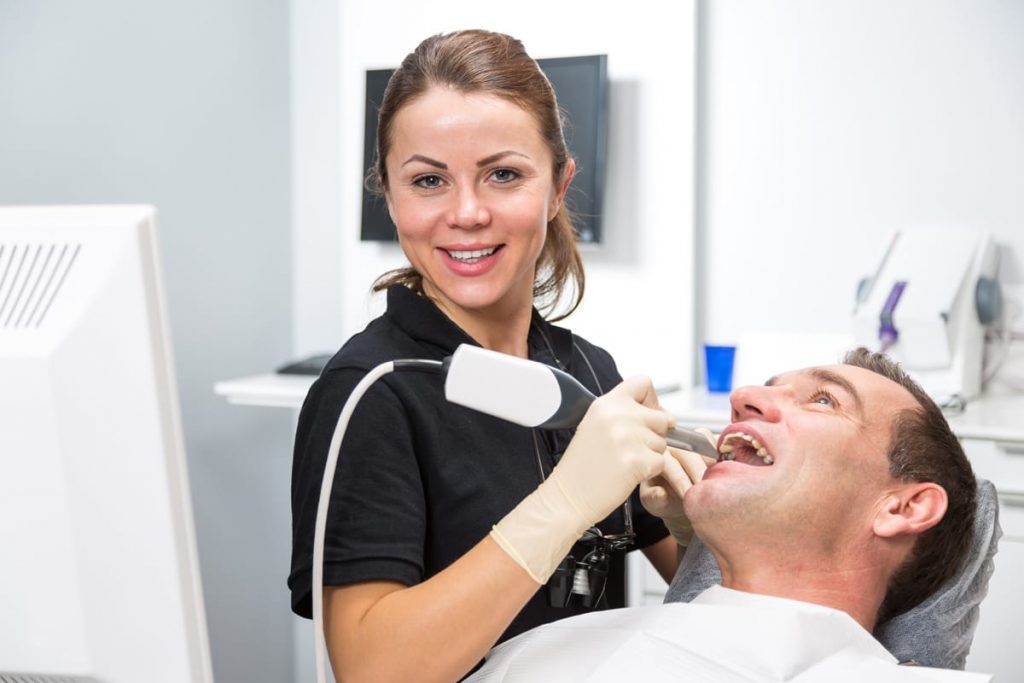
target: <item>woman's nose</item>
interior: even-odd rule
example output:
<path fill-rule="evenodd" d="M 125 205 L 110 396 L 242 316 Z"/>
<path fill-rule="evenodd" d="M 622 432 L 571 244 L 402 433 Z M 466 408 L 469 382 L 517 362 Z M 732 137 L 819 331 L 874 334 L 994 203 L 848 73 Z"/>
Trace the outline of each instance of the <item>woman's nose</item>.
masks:
<path fill-rule="evenodd" d="M 486 226 L 490 219 L 489 210 L 476 188 L 470 187 L 460 187 L 453 195 L 453 204 L 450 210 L 449 224 L 453 227 L 464 229 L 473 229 Z"/>
<path fill-rule="evenodd" d="M 782 397 L 782 388 L 773 386 L 744 386 L 733 391 L 730 396 L 733 421 L 756 417 L 765 421 L 774 422 L 779 421 L 781 414 L 779 401 Z"/>

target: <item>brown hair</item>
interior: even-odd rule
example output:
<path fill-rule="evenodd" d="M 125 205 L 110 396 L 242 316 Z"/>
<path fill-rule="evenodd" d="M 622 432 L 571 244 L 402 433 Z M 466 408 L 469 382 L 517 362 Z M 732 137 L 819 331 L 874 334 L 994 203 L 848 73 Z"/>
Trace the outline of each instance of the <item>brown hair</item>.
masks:
<path fill-rule="evenodd" d="M 465 30 L 426 38 L 405 58 L 388 83 L 379 112 L 375 160 L 367 179 L 368 188 L 381 193 L 388 188 L 388 180 L 385 162 L 391 143 L 393 120 L 398 111 L 432 87 L 445 86 L 466 93 L 485 93 L 509 100 L 533 116 L 553 158 L 553 176 L 556 183 L 561 179 L 571 158 L 563 136 L 562 120 L 553 89 L 535 61 L 528 55 L 520 41 L 508 35 L 480 30 Z M 567 310 L 551 319 L 560 320 L 571 314 L 581 302 L 585 283 L 582 259 L 576 245 L 576 233 L 569 210 L 564 203 L 548 226 L 545 243 L 538 259 L 533 290 L 534 299 L 544 313 L 551 313 L 570 286 L 574 290 Z M 395 284 L 402 284 L 422 293 L 422 275 L 410 266 L 383 273 L 373 284 L 372 291 L 376 292 Z"/>
<path fill-rule="evenodd" d="M 900 481 L 935 482 L 946 491 L 949 505 L 941 521 L 920 535 L 907 558 L 890 579 L 877 621 L 881 623 L 914 607 L 933 594 L 959 570 L 971 545 L 976 507 L 976 481 L 969 461 L 938 406 L 896 363 L 883 354 L 859 348 L 846 355 L 842 363 L 877 373 L 901 385 L 913 396 L 919 405 L 918 409 L 902 410 L 894 416 L 888 456 L 890 473 Z"/>

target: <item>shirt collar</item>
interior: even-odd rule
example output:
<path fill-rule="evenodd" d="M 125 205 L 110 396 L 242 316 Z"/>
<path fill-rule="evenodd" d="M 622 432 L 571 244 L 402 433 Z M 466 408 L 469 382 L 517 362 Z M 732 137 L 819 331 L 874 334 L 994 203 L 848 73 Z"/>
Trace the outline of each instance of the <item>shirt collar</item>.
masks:
<path fill-rule="evenodd" d="M 528 349 L 529 357 L 563 369 L 570 365 L 573 352 L 573 336 L 570 330 L 553 325 L 544 319 L 535 307 L 532 313 L 531 324 L 528 339 Z"/>
<path fill-rule="evenodd" d="M 397 326 L 418 343 L 437 348 L 438 358 L 452 354 L 459 344 L 467 343 L 479 346 L 480 344 L 454 322 L 428 298 L 403 285 L 393 285 L 387 289 L 387 310 L 385 314 Z M 528 338 L 528 357 L 556 366 L 570 363 L 573 349 L 573 337 L 569 330 L 551 325 L 534 307 Z"/>
<path fill-rule="evenodd" d="M 446 315 L 428 298 L 403 285 L 396 284 L 387 289 L 387 310 L 385 314 L 393 323 L 419 344 L 436 347 L 439 357 L 451 354 L 459 344 L 466 343 L 480 345 Z"/>

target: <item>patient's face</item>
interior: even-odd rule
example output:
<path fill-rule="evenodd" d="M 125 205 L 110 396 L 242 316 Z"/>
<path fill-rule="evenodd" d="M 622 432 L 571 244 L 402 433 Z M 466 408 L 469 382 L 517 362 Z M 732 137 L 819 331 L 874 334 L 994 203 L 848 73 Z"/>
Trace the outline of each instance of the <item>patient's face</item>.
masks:
<path fill-rule="evenodd" d="M 872 519 L 885 494 L 898 483 L 889 475 L 887 453 L 893 417 L 901 410 L 916 407 L 916 402 L 906 389 L 874 372 L 851 366 L 839 365 L 783 373 L 762 386 L 738 388 L 731 394 L 732 424 L 721 434 L 720 450 L 731 451 L 708 469 L 703 480 L 690 491 L 685 499 L 686 509 L 699 533 L 745 541 L 766 541 L 780 548 L 797 537 L 800 543 L 833 545 L 870 533 Z"/>

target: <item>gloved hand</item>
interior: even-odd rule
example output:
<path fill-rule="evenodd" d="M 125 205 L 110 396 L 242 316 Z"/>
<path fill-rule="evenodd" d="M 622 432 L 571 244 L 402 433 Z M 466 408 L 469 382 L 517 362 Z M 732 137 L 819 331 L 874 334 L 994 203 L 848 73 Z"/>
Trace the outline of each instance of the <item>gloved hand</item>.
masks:
<path fill-rule="evenodd" d="M 683 547 L 689 545 L 693 535 L 693 528 L 683 509 L 683 498 L 692 485 L 700 481 L 712 459 L 690 451 L 668 448 L 663 455 L 664 463 L 661 473 L 640 483 L 640 500 L 646 510 L 652 514 L 661 518 L 676 542 Z M 714 445 L 717 441 L 709 430 L 697 429 Z"/>
<path fill-rule="evenodd" d="M 561 459 L 548 478 L 530 495 L 492 528 L 491 537 L 540 584 L 544 584 L 583 532 L 604 518 L 625 501 L 639 482 L 657 475 L 664 464 L 665 436 L 673 418 L 658 407 L 656 395 L 648 377 L 636 377 L 623 382 L 611 391 L 593 402 Z"/>

